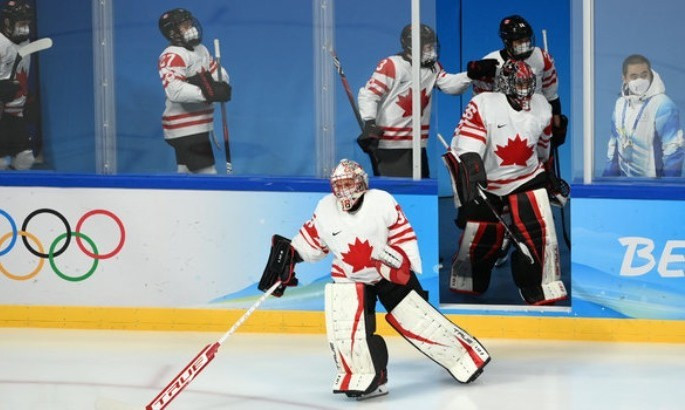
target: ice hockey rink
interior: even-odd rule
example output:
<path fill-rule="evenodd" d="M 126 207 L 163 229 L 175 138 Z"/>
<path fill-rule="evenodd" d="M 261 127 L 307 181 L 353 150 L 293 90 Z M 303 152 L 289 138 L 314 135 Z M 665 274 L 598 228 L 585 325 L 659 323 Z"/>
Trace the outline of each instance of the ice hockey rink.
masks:
<path fill-rule="evenodd" d="M 584 342 L 482 339 L 493 359 L 479 379 L 470 385 L 460 385 L 442 369 L 398 337 L 386 337 L 390 356 L 388 395 L 359 402 L 331 392 L 334 365 L 324 335 L 288 335 L 236 333 L 225 342 L 213 362 L 174 400 L 169 409 L 455 409 L 463 410 L 510 409 L 683 409 L 685 399 L 681 384 L 685 373 L 685 344 Z M 220 333 L 34 329 L 0 329 L 0 410 L 52 409 L 142 409 L 205 345 L 218 339 Z"/>

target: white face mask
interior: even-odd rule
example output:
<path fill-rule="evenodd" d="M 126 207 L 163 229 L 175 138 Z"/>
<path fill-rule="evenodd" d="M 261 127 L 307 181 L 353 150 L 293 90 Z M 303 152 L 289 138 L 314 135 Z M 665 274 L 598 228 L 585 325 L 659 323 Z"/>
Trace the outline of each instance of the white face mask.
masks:
<path fill-rule="evenodd" d="M 650 80 L 642 78 L 637 78 L 639 79 L 632 80 L 628 82 L 628 88 L 632 94 L 640 96 L 644 94 L 648 89 L 650 85 Z"/>
<path fill-rule="evenodd" d="M 197 28 L 196 27 L 192 27 L 183 32 L 183 36 L 184 40 L 188 43 L 199 39 L 199 32 Z"/>

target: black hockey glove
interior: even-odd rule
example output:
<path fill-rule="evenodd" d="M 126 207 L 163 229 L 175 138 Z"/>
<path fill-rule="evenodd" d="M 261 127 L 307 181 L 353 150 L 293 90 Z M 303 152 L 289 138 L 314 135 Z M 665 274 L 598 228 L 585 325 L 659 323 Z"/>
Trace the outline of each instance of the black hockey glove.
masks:
<path fill-rule="evenodd" d="M 467 65 L 467 75 L 470 79 L 475 80 L 480 80 L 485 79 L 494 78 L 496 74 L 496 70 L 499 63 L 497 59 L 482 59 L 484 60 L 469 61 Z"/>
<path fill-rule="evenodd" d="M 556 174 L 554 163 L 555 159 L 553 156 L 543 164 L 546 172 L 547 180 L 546 188 L 551 205 L 559 207 L 564 207 L 570 196 L 570 185 Z"/>
<path fill-rule="evenodd" d="M 297 286 L 298 281 L 295 275 L 294 268 L 295 264 L 302 261 L 301 257 L 290 244 L 290 240 L 279 235 L 273 235 L 272 240 L 272 245 L 267 264 L 265 268 L 259 284 L 258 289 L 265 292 L 273 286 L 276 282 L 280 281 L 281 283 L 272 294 L 277 297 L 282 296 L 287 286 Z"/>
<path fill-rule="evenodd" d="M 229 84 L 225 82 L 216 82 L 208 71 L 203 71 L 187 78 L 187 82 L 200 88 L 203 95 L 208 103 L 219 102 L 226 102 L 230 100 L 231 96 L 231 88 Z"/>
<path fill-rule="evenodd" d="M 558 147 L 564 144 L 566 137 L 567 133 L 567 129 L 569 120 L 563 113 L 560 117 L 560 124 L 558 127 L 554 126 L 554 121 L 552 127 L 552 137 L 551 144 L 553 149 Z"/>
<path fill-rule="evenodd" d="M 477 200 L 480 196 L 478 192 L 479 186 L 483 188 L 487 188 L 487 177 L 483 162 L 479 154 L 472 152 L 468 152 L 459 156 L 460 161 L 459 166 L 457 189 L 457 193 L 461 202 L 462 206 Z"/>
<path fill-rule="evenodd" d="M 5 103 L 9 102 L 14 100 L 16 95 L 20 88 L 19 82 L 14 80 L 10 80 L 0 80 L 0 102 Z"/>
<path fill-rule="evenodd" d="M 369 120 L 365 122 L 362 133 L 357 139 L 357 143 L 365 153 L 373 154 L 378 148 L 379 140 L 383 132 L 381 128 L 376 125 L 375 120 Z"/>

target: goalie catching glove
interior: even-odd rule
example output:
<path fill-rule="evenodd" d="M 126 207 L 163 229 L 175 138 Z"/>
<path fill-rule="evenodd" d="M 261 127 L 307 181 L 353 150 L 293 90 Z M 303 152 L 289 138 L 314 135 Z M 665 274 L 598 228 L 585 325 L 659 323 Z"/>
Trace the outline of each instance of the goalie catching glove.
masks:
<path fill-rule="evenodd" d="M 273 235 L 271 249 L 267 263 L 258 286 L 258 289 L 265 292 L 273 286 L 276 282 L 280 281 L 281 285 L 277 287 L 273 294 L 274 296 L 278 297 L 282 296 L 287 286 L 297 286 L 298 281 L 295 275 L 294 268 L 295 264 L 303 260 L 290 244 L 292 242 L 288 239 L 279 235 Z"/>
<path fill-rule="evenodd" d="M 202 94 L 208 103 L 219 102 L 226 102 L 231 100 L 231 87 L 228 83 L 224 82 L 215 81 L 208 71 L 201 71 L 194 75 L 187 78 L 187 82 L 200 88 Z"/>
<path fill-rule="evenodd" d="M 385 279 L 391 282 L 403 285 L 407 284 L 410 278 L 411 272 L 409 259 L 404 251 L 398 246 L 386 245 L 379 251 L 374 251 L 372 258 L 376 268 L 380 275 Z"/>

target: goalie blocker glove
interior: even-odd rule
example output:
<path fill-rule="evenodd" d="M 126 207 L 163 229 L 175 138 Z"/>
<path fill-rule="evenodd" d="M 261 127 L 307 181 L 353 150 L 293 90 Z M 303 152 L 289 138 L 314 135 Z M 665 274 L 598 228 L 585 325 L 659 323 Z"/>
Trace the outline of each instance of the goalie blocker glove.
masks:
<path fill-rule="evenodd" d="M 187 82 L 200 88 L 201 92 L 208 103 L 219 102 L 228 102 L 231 98 L 232 88 L 228 83 L 224 82 L 215 81 L 208 71 L 202 71 L 192 76 L 187 78 Z"/>
<path fill-rule="evenodd" d="M 467 152 L 459 156 L 457 192 L 462 205 L 464 205 L 476 200 L 479 196 L 478 192 L 479 186 L 483 188 L 487 187 L 487 176 L 483 162 L 479 154 L 472 152 Z"/>
<path fill-rule="evenodd" d="M 273 235 L 271 249 L 267 263 L 258 286 L 258 289 L 265 292 L 273 286 L 276 282 L 280 281 L 281 285 L 273 292 L 274 296 L 279 297 L 283 295 L 287 286 L 297 286 L 298 282 L 294 270 L 294 265 L 303 260 L 290 244 L 291 240 L 279 235 Z"/>
<path fill-rule="evenodd" d="M 391 282 L 403 285 L 407 284 L 411 276 L 410 263 L 409 259 L 403 249 L 398 246 L 386 245 L 380 251 L 376 252 L 372 256 L 376 269 L 383 278 Z"/>
<path fill-rule="evenodd" d="M 5 103 L 13 101 L 15 99 L 16 95 L 20 88 L 19 82 L 14 80 L 0 80 L 0 102 Z"/>
<path fill-rule="evenodd" d="M 567 129 L 569 120 L 563 113 L 560 117 L 560 126 L 552 126 L 552 137 L 551 144 L 553 149 L 558 147 L 564 144 L 566 137 L 567 133 Z"/>

